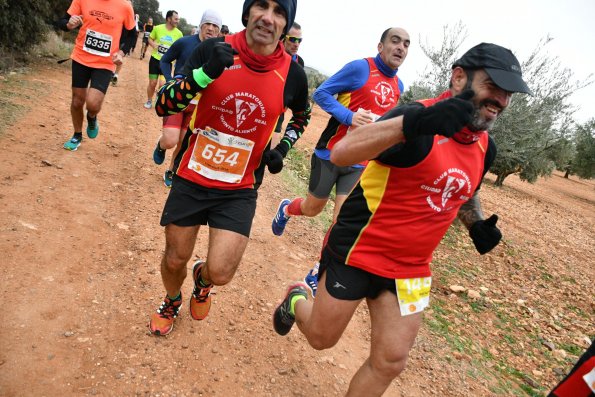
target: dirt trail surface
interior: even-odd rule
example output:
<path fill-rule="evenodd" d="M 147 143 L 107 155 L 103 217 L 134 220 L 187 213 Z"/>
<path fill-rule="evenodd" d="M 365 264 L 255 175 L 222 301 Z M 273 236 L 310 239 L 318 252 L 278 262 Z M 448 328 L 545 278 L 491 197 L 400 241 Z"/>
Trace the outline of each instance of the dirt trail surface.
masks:
<path fill-rule="evenodd" d="M 189 317 L 190 277 L 183 286 L 184 306 L 170 337 L 154 337 L 147 333 L 148 318 L 165 296 L 158 267 L 165 239 L 158 220 L 168 192 L 160 179 L 165 168 L 156 166 L 150 158 L 162 124 L 153 111 L 144 110 L 148 62 L 128 57 L 117 87 L 110 87 L 99 119 L 100 133 L 96 140 L 85 139 L 77 152 L 63 151 L 62 144 L 71 135 L 69 64 L 33 67 L 32 73 L 2 76 L 0 88 L 26 112 L 2 133 L 0 209 L 1 290 L 3 334 L 0 344 L 0 396 L 199 396 L 339 396 L 345 394 L 350 379 L 369 352 L 369 318 L 365 304 L 361 305 L 337 347 L 315 352 L 295 328 L 286 338 L 274 334 L 270 319 L 289 281 L 301 278 L 316 258 L 324 232 L 315 220 L 292 219 L 283 238 L 273 236 L 269 225 L 279 199 L 293 195 L 283 175 L 266 175 L 261 190 L 251 240 L 236 277 L 229 285 L 217 288 L 209 318 L 199 323 Z M 386 396 L 430 396 L 544 395 L 568 370 L 595 334 L 593 297 L 595 245 L 595 187 L 593 182 L 555 176 L 531 186 L 510 177 L 502 190 L 485 183 L 482 191 L 485 213 L 498 213 L 505 241 L 488 256 L 478 255 L 460 226 L 452 228 L 435 256 L 432 304 L 411 354 L 407 370 L 387 389 Z M 327 119 L 318 108 L 298 150 L 310 151 Z M 194 256 L 203 259 L 209 231 L 201 228 Z"/>

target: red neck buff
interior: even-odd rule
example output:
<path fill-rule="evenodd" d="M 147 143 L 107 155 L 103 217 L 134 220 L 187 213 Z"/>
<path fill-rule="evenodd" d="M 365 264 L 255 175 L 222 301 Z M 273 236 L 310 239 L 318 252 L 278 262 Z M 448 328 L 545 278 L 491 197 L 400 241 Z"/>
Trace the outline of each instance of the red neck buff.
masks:
<path fill-rule="evenodd" d="M 245 29 L 231 36 L 226 36 L 226 42 L 230 43 L 239 53 L 240 58 L 249 68 L 258 72 L 265 72 L 277 69 L 281 67 L 285 57 L 290 57 L 286 53 L 282 44 L 279 40 L 276 50 L 271 55 L 265 56 L 254 53 L 248 46 L 246 35 L 246 31 Z"/>

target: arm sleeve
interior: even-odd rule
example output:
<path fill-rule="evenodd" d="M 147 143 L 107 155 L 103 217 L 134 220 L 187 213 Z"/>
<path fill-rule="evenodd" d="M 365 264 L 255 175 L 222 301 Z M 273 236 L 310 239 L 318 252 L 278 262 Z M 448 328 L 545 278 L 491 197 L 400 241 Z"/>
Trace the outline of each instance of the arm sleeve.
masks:
<path fill-rule="evenodd" d="M 311 115 L 311 107 L 308 98 L 308 87 L 307 78 L 303 68 L 296 63 L 292 62 L 288 76 L 284 94 L 284 101 L 292 111 L 292 117 L 288 123 L 283 136 L 276 148 L 284 157 L 302 135 L 308 125 Z"/>
<path fill-rule="evenodd" d="M 367 80 L 369 75 L 369 65 L 365 59 L 349 62 L 338 72 L 325 81 L 315 92 L 313 96 L 314 101 L 324 110 L 331 115 L 341 123 L 347 125 L 351 125 L 352 121 L 353 112 L 340 103 L 334 96 L 338 93 L 355 91 L 363 86 Z"/>
<path fill-rule="evenodd" d="M 209 58 L 213 47 L 216 42 L 223 41 L 225 38 L 216 38 L 207 40 L 195 48 L 185 64 L 180 77 L 170 81 L 164 85 L 157 95 L 157 101 L 155 106 L 155 110 L 158 116 L 162 117 L 177 113 L 185 109 L 193 98 L 203 89 L 195 80 L 193 76 L 193 71 L 200 68 Z"/>
<path fill-rule="evenodd" d="M 136 33 L 134 27 L 131 29 L 123 29 L 122 34 L 120 41 L 121 44 L 120 49 L 122 51 L 126 54 L 134 46 L 136 38 Z"/>
<path fill-rule="evenodd" d="M 166 81 L 172 80 L 172 62 L 178 59 L 180 52 L 180 43 L 177 39 L 172 45 L 165 54 L 161 57 L 160 64 L 160 68 L 163 75 Z"/>
<path fill-rule="evenodd" d="M 67 13 L 61 18 L 54 22 L 54 26 L 59 29 L 64 30 L 62 31 L 68 32 L 69 30 L 67 27 L 68 22 L 71 16 Z"/>

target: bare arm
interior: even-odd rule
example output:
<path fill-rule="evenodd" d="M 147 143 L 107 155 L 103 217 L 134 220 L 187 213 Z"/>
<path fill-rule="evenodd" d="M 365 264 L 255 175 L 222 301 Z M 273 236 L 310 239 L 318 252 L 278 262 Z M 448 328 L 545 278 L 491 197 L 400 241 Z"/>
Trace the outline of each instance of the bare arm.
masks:
<path fill-rule="evenodd" d="M 334 146 L 331 152 L 331 162 L 338 166 L 347 166 L 377 157 L 382 152 L 392 146 L 403 141 L 404 137 L 402 130 L 403 126 L 403 116 L 396 117 L 374 123 L 364 125 L 353 130 Z"/>
<path fill-rule="evenodd" d="M 469 230 L 475 222 L 481 220 L 485 219 L 481 206 L 479 198 L 479 192 L 476 190 L 472 197 L 460 207 L 457 215 L 458 217 Z"/>

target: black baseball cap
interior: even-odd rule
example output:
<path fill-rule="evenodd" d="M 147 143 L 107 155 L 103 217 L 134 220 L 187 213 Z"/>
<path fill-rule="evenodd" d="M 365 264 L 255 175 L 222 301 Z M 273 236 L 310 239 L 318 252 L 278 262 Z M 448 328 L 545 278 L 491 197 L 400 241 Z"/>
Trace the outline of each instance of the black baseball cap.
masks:
<path fill-rule="evenodd" d="M 484 69 L 497 86 L 509 92 L 519 92 L 532 94 L 529 88 L 522 78 L 522 73 L 520 63 L 510 50 L 495 44 L 489 43 L 481 43 L 468 50 L 464 55 L 453 64 L 452 69 L 458 66 L 467 69 Z"/>

